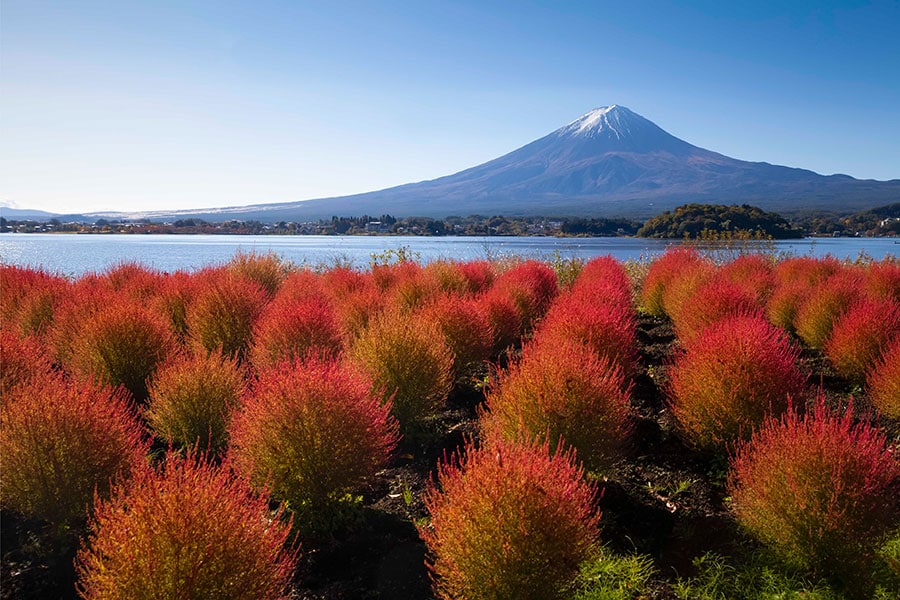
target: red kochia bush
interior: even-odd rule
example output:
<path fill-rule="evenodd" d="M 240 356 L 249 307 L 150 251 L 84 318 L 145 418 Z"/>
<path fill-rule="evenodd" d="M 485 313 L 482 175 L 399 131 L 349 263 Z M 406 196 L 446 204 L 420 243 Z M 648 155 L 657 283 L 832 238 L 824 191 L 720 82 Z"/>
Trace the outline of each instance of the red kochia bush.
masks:
<path fill-rule="evenodd" d="M 835 320 L 862 297 L 863 280 L 861 274 L 854 270 L 844 269 L 835 273 L 815 286 L 799 307 L 795 321 L 795 329 L 800 338 L 813 348 L 821 348 L 830 336 Z"/>
<path fill-rule="evenodd" d="M 40 270 L 0 264 L 0 327 L 13 330 L 20 335 L 43 334 L 53 321 L 56 305 L 65 294 L 69 284 L 64 278 Z"/>
<path fill-rule="evenodd" d="M 641 303 L 644 309 L 649 313 L 656 316 L 663 316 L 668 313 L 663 301 L 664 295 L 671 282 L 679 278 L 681 273 L 695 267 L 699 264 L 705 262 L 696 250 L 683 247 L 674 247 L 669 249 L 661 256 L 653 261 L 643 281 L 641 292 Z"/>
<path fill-rule="evenodd" d="M 421 318 L 434 324 L 441 333 L 453 356 L 454 369 L 458 377 L 468 377 L 474 374 L 478 369 L 491 355 L 494 339 L 488 313 L 481 304 L 471 298 L 447 294 L 436 298 L 420 310 Z"/>
<path fill-rule="evenodd" d="M 163 316 L 142 306 L 139 301 L 116 294 L 109 298 L 109 303 L 99 307 L 80 321 L 77 329 L 70 341 L 70 350 L 63 363 L 67 370 L 80 377 L 94 379 L 113 386 L 124 385 L 139 402 L 147 398 L 146 381 L 172 349 L 174 340 L 167 321 Z"/>
<path fill-rule="evenodd" d="M 523 328 L 520 315 L 513 300 L 501 290 L 490 290 L 477 298 L 478 303 L 486 313 L 491 327 L 493 340 L 492 353 L 495 357 L 511 346 L 515 346 L 520 339 L 521 333 Z"/>
<path fill-rule="evenodd" d="M 253 281 L 263 288 L 270 297 L 274 296 L 286 275 L 286 268 L 277 254 L 271 251 L 264 253 L 238 251 L 229 262 L 225 264 L 224 269 L 236 275 Z"/>
<path fill-rule="evenodd" d="M 573 340 L 584 343 L 601 358 L 609 361 L 612 366 L 620 369 L 624 377 L 630 377 L 637 355 L 637 328 L 634 310 L 628 305 L 604 302 L 601 297 L 584 297 L 583 292 L 574 291 L 560 296 L 550 309 L 535 333 L 535 340 Z"/>
<path fill-rule="evenodd" d="M 34 378 L 10 391 L 0 406 L 0 455 L 3 461 L 3 475 L 0 479 L 0 504 L 28 517 L 48 521 L 61 535 L 70 528 L 79 526 L 87 517 L 96 491 L 100 498 L 107 496 L 112 478 L 126 476 L 142 464 L 147 445 L 142 439 L 141 427 L 123 393 L 92 384 L 65 382 L 58 374 Z"/>
<path fill-rule="evenodd" d="M 181 446 L 197 445 L 201 448 L 217 451 L 223 447 L 227 440 L 226 430 L 231 411 L 235 408 L 244 389 L 244 373 L 235 359 L 230 359 L 219 354 L 202 352 L 195 355 L 180 355 L 162 365 L 152 379 L 149 388 L 149 404 L 145 413 L 148 422 L 159 437 Z"/>
<path fill-rule="evenodd" d="M 783 332 L 758 316 L 735 316 L 719 321 L 705 330 L 696 338 L 687 343 L 670 368 L 669 394 L 672 411 L 689 440 L 702 447 L 721 448 L 739 439 L 747 438 L 767 415 L 779 415 L 788 407 L 789 397 L 799 401 L 805 391 L 805 378 L 797 366 L 798 350 L 791 345 Z"/>
<path fill-rule="evenodd" d="M 524 348 L 522 359 L 499 376 L 487 397 L 487 413 L 482 415 L 485 431 L 500 434 L 508 439 L 538 439 L 548 442 L 553 450 L 560 439 L 575 449 L 579 458 L 592 470 L 601 470 L 608 467 L 618 456 L 628 431 L 629 392 L 620 367 L 599 356 L 585 344 L 561 337 L 537 340 Z"/>
<path fill-rule="evenodd" d="M 271 512 L 267 497 L 255 494 L 244 481 L 194 455 L 183 458 L 170 453 L 159 471 L 144 468 L 129 482 L 116 486 L 110 499 L 99 503 L 91 522 L 92 530 L 76 558 L 79 593 L 86 599 L 108 599 L 205 598 L 250 600 L 287 598 L 287 587 L 293 575 L 298 555 L 296 550 L 286 546 L 290 533 L 290 525 L 282 522 L 282 508 Z"/>
<path fill-rule="evenodd" d="M 763 314 L 762 306 L 758 303 L 754 291 L 727 279 L 720 273 L 714 273 L 705 278 L 700 284 L 685 296 L 677 312 L 671 315 L 676 333 L 681 341 L 687 341 L 699 335 L 703 330 L 721 319 L 735 315 Z"/>
<path fill-rule="evenodd" d="M 768 420 L 748 443 L 742 445 L 732 463 L 733 470 L 728 484 L 735 514 L 740 524 L 792 563 L 811 569 L 819 575 L 846 579 L 865 578 L 865 570 L 861 568 L 872 555 L 883 535 L 896 524 L 897 506 L 896 484 L 900 475 L 900 464 L 886 447 L 885 436 L 865 423 L 855 424 L 850 409 L 843 415 L 828 415 L 821 397 L 813 412 L 803 417 L 791 409 L 782 419 Z"/>
<path fill-rule="evenodd" d="M 630 307 L 632 303 L 632 288 L 630 280 L 622 264 L 610 256 L 595 258 L 587 262 L 582 269 L 571 290 L 572 296 L 579 298 L 583 301 L 600 301 L 604 304 L 625 307 Z"/>
<path fill-rule="evenodd" d="M 865 286 L 866 292 L 870 297 L 878 299 L 889 300 L 900 303 L 900 262 L 886 260 L 870 264 L 866 271 L 866 277 Z"/>
<path fill-rule="evenodd" d="M 772 258 L 761 254 L 746 254 L 738 257 L 722 266 L 720 273 L 726 279 L 737 284 L 751 295 L 757 304 L 764 305 L 776 287 L 776 278 L 774 270 L 774 264 Z"/>
<path fill-rule="evenodd" d="M 325 297 L 310 297 L 302 300 L 273 301 L 263 311 L 255 326 L 250 354 L 251 362 L 258 368 L 265 368 L 283 361 L 289 361 L 315 353 L 325 356 L 335 356 L 341 351 L 343 343 L 342 333 L 336 313 L 330 301 Z"/>
<path fill-rule="evenodd" d="M 37 341 L 30 337 L 22 338 L 6 329 L 0 329 L 0 399 L 14 388 L 27 382 L 35 376 L 47 375 L 51 372 L 52 366 L 46 355 L 45 350 Z"/>
<path fill-rule="evenodd" d="M 890 340 L 900 335 L 900 305 L 891 300 L 874 300 L 864 299 L 851 307 L 836 320 L 830 336 L 825 345 L 824 350 L 826 355 L 841 375 L 859 383 L 864 381 L 866 373 L 878 359 Z"/>
<path fill-rule="evenodd" d="M 467 281 L 468 291 L 473 294 L 479 294 L 489 289 L 493 284 L 496 275 L 494 266 L 491 262 L 484 260 L 479 261 L 470 261 L 459 264 L 458 268 Z"/>
<path fill-rule="evenodd" d="M 133 261 L 124 261 L 111 266 L 100 275 L 100 282 L 114 291 L 122 293 L 134 299 L 146 300 L 154 297 L 159 293 L 163 276 L 160 272 Z"/>
<path fill-rule="evenodd" d="M 572 452 L 551 453 L 546 445 L 530 445 L 497 439 L 478 449 L 469 444 L 460 454 L 443 463 L 439 468 L 436 482 L 427 490 L 425 503 L 431 515 L 431 524 L 418 527 L 429 552 L 429 567 L 433 575 L 435 592 L 439 598 L 470 600 L 512 598 L 523 600 L 550 600 L 564 597 L 578 572 L 578 566 L 592 551 L 597 539 L 599 515 L 594 508 L 594 490 L 584 482 L 582 470 L 576 466 Z"/>
<path fill-rule="evenodd" d="M 264 288 L 252 280 L 235 274 L 212 271 L 196 275 L 200 278 L 194 297 L 188 306 L 186 317 L 188 328 L 188 333 L 199 347 L 209 352 L 220 349 L 227 355 L 242 357 L 249 345 L 254 324 L 268 302 L 268 295 Z"/>
<path fill-rule="evenodd" d="M 544 314 L 556 296 L 558 291 L 556 274 L 546 263 L 530 260 L 515 265 L 497 278 L 491 292 L 504 295 L 512 300 L 517 310 L 523 331 L 529 331 Z"/>
<path fill-rule="evenodd" d="M 877 409 L 885 415 L 893 419 L 900 419 L 900 337 L 898 337 L 885 349 L 880 360 L 870 369 L 867 379 L 867 386 L 870 399 Z"/>
<path fill-rule="evenodd" d="M 390 416 L 390 400 L 384 401 L 372 391 L 371 380 L 335 360 L 310 358 L 304 362 L 283 363 L 262 373 L 244 398 L 242 406 L 235 414 L 230 431 L 232 456 L 237 470 L 245 476 L 259 489 L 270 486 L 273 497 L 285 501 L 302 516 L 297 525 L 303 531 L 309 519 L 320 520 L 367 477 L 371 476 L 385 464 L 398 439 L 396 422 Z"/>

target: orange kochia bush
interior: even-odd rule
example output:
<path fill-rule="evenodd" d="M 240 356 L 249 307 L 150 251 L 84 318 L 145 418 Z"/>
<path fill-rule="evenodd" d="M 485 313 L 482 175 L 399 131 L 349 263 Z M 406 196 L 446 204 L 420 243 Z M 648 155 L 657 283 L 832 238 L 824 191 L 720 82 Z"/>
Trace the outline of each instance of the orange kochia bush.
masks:
<path fill-rule="evenodd" d="M 524 348 L 522 359 L 500 374 L 488 394 L 486 411 L 481 417 L 485 431 L 507 438 L 546 441 L 553 450 L 561 440 L 575 449 L 579 458 L 592 470 L 606 469 L 616 460 L 628 434 L 629 388 L 625 384 L 622 368 L 605 357 L 599 357 L 591 347 L 575 340 L 555 337 L 536 341 Z"/>
<path fill-rule="evenodd" d="M 866 423 L 855 423 L 850 409 L 843 415 L 828 414 L 821 397 L 812 412 L 804 417 L 794 410 L 788 411 L 782 419 L 769 419 L 748 443 L 741 445 L 733 462 L 728 486 L 734 511 L 739 523 L 790 562 L 813 570 L 817 575 L 848 580 L 866 579 L 864 564 L 873 554 L 883 536 L 895 526 L 898 508 L 896 486 L 900 478 L 900 463 L 887 447 L 884 435 Z"/>
<path fill-rule="evenodd" d="M 3 461 L 3 475 L 0 479 L 0 504 L 28 517 L 47 521 L 61 533 L 80 526 L 87 517 L 95 495 L 106 497 L 113 479 L 127 476 L 142 465 L 148 445 L 144 439 L 141 425 L 124 393 L 90 383 L 65 381 L 61 375 L 51 374 L 33 378 L 9 391 L 0 406 L 0 455 Z"/>
<path fill-rule="evenodd" d="M 270 510 L 268 498 L 253 492 L 245 481 L 232 475 L 226 466 L 218 468 L 192 452 L 183 458 L 171 452 L 157 471 L 147 467 L 138 471 L 131 481 L 120 483 L 115 487 L 110 499 L 100 502 L 91 521 L 91 533 L 77 555 L 78 592 L 86 599 L 206 598 L 251 600 L 288 598 L 287 587 L 294 573 L 298 552 L 289 545 L 290 525 L 282 520 L 282 508 Z"/>
<path fill-rule="evenodd" d="M 331 302 L 327 297 L 317 295 L 301 299 L 276 299 L 264 309 L 255 326 L 250 352 L 251 362 L 260 369 L 269 367 L 279 362 L 302 358 L 312 353 L 335 357 L 343 348 L 343 338 L 337 315 Z"/>
<path fill-rule="evenodd" d="M 867 377 L 868 394 L 872 402 L 881 413 L 893 419 L 900 419 L 900 337 L 896 337 L 884 351 L 880 360 L 875 363 L 870 370 Z"/>
<path fill-rule="evenodd" d="M 15 387 L 24 383 L 37 376 L 47 376 L 52 371 L 52 366 L 43 346 L 31 337 L 22 338 L 7 329 L 0 329 L 0 398 L 7 394 Z"/>
<path fill-rule="evenodd" d="M 792 346 L 783 332 L 756 315 L 728 317 L 710 326 L 685 345 L 670 367 L 669 397 L 672 411 L 688 439 L 699 446 L 721 449 L 738 440 L 747 438 L 767 415 L 778 415 L 787 409 L 790 397 L 799 403 L 805 392 L 805 376 L 799 369 L 797 363 L 799 350 Z"/>
<path fill-rule="evenodd" d="M 797 333 L 804 342 L 814 348 L 821 348 L 830 336 L 835 321 L 863 296 L 863 277 L 861 272 L 855 269 L 843 268 L 815 286 L 799 306 L 794 324 Z"/>
<path fill-rule="evenodd" d="M 431 517 L 430 524 L 418 526 L 429 552 L 429 566 L 433 574 L 435 591 L 440 598 L 469 600 L 506 598 L 548 600 L 565 597 L 578 572 L 578 565 L 589 556 L 597 540 L 599 515 L 594 507 L 595 491 L 584 480 L 571 452 L 551 453 L 546 444 L 528 444 L 500 439 L 492 439 L 479 449 L 469 444 L 457 455 L 441 464 L 436 480 L 428 489 L 425 502 Z"/>
<path fill-rule="evenodd" d="M 669 289 L 673 282 L 681 279 L 684 275 L 706 265 L 706 261 L 693 249 L 682 247 L 673 247 L 653 261 L 644 279 L 641 291 L 641 303 L 644 309 L 649 313 L 656 316 L 664 316 L 670 313 L 671 307 L 666 306 L 665 296 L 670 293 Z"/>
<path fill-rule="evenodd" d="M 452 353 L 455 373 L 460 377 L 469 377 L 476 373 L 483 363 L 491 357 L 494 344 L 493 332 L 487 311 L 482 304 L 472 298 L 449 294 L 445 294 L 435 298 L 419 310 L 419 317 L 434 324 L 442 336 Z"/>
<path fill-rule="evenodd" d="M 219 349 L 229 356 L 242 358 L 249 346 L 253 329 L 257 319 L 269 301 L 269 296 L 266 290 L 253 280 L 236 274 L 221 270 L 212 270 L 194 276 L 198 278 L 194 296 L 187 306 L 186 317 L 188 333 L 198 348 L 211 352 Z"/>
<path fill-rule="evenodd" d="M 840 374 L 860 384 L 865 380 L 866 373 L 880 357 L 882 352 L 891 340 L 900 336 L 900 305 L 892 300 L 877 300 L 863 299 L 852 306 L 837 319 L 824 348 L 825 353 Z"/>
<path fill-rule="evenodd" d="M 287 501 L 291 508 L 307 517 L 331 510 L 350 492 L 385 464 L 398 440 L 396 421 L 390 416 L 391 403 L 373 393 L 370 379 L 336 360 L 311 357 L 305 361 L 285 362 L 263 371 L 246 394 L 230 428 L 231 454 L 236 468 L 258 489 L 270 487 L 273 498 Z M 305 524 L 302 517 L 296 525 L 303 531 Z"/>

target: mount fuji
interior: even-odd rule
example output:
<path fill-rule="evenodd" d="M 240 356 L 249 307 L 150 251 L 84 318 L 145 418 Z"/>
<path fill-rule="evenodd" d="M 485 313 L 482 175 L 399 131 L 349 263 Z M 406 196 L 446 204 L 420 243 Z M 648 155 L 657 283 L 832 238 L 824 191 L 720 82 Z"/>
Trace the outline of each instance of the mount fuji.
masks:
<path fill-rule="evenodd" d="M 224 217 L 276 221 L 296 221 L 337 216 L 381 215 L 446 217 L 452 215 L 548 215 L 648 217 L 689 202 L 750 203 L 764 209 L 787 213 L 812 210 L 833 210 L 851 212 L 900 201 L 900 181 L 858 180 L 846 175 L 824 176 L 808 170 L 735 159 L 690 144 L 669 134 L 654 123 L 623 106 L 613 105 L 593 110 L 545 136 L 503 156 L 449 176 L 356 195 L 305 201 L 176 213 L 220 219 Z"/>

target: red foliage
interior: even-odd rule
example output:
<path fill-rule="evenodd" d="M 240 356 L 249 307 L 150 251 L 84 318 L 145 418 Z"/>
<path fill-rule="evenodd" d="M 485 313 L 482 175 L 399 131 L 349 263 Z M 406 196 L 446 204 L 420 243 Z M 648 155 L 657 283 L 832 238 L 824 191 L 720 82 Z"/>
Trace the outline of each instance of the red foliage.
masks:
<path fill-rule="evenodd" d="M 725 278 L 720 272 L 704 277 L 699 286 L 691 291 L 682 301 L 677 312 L 671 314 L 675 330 L 680 340 L 687 341 L 697 336 L 706 328 L 724 318 L 737 315 L 762 315 L 763 311 L 753 290 Z"/>
<path fill-rule="evenodd" d="M 600 302 L 604 304 L 625 308 L 630 308 L 633 303 L 633 294 L 630 280 L 622 264 L 611 257 L 607 256 L 595 258 L 585 264 L 570 291 L 570 297 L 584 303 Z"/>
<path fill-rule="evenodd" d="M 141 401 L 147 398 L 146 381 L 173 348 L 174 340 L 167 321 L 163 316 L 146 308 L 138 301 L 119 295 L 113 295 L 107 298 L 107 303 L 97 307 L 79 321 L 70 341 L 70 349 L 63 362 L 63 366 L 74 375 L 113 386 L 121 385 L 128 389 L 136 400 Z"/>
<path fill-rule="evenodd" d="M 101 498 L 107 496 L 112 478 L 125 476 L 142 465 L 148 445 L 143 441 L 142 429 L 124 393 L 92 384 L 68 383 L 58 374 L 33 378 L 9 391 L 0 406 L 0 454 L 3 458 L 3 476 L 0 480 L 0 504 L 29 517 L 48 521 L 62 535 L 70 528 L 77 528 L 85 521 L 96 492 Z"/>
<path fill-rule="evenodd" d="M 304 300 L 285 300 L 277 299 L 265 308 L 255 326 L 250 354 L 251 362 L 258 368 L 262 369 L 286 360 L 290 361 L 303 358 L 310 354 L 317 354 L 323 356 L 336 356 L 342 349 L 343 343 L 341 327 L 334 309 L 329 299 L 322 297 L 309 297 Z"/>
<path fill-rule="evenodd" d="M 160 287 L 151 305 L 167 317 L 173 332 L 178 336 L 179 340 L 183 341 L 187 334 L 187 306 L 192 298 L 196 280 L 191 274 L 183 271 L 178 271 L 164 275 L 160 282 Z"/>
<path fill-rule="evenodd" d="M 432 322 L 442 334 L 445 342 L 452 352 L 454 368 L 457 376 L 466 377 L 473 375 L 484 362 L 490 358 L 492 352 L 494 339 L 489 316 L 483 305 L 472 298 L 448 294 L 436 298 L 420 310 L 419 314 L 422 319 Z"/>
<path fill-rule="evenodd" d="M 469 292 L 473 294 L 478 294 L 487 290 L 492 286 L 495 279 L 495 269 L 493 264 L 488 261 L 482 260 L 465 262 L 458 265 L 458 269 L 466 279 Z"/>
<path fill-rule="evenodd" d="M 773 259 L 769 256 L 758 254 L 747 254 L 738 257 L 723 266 L 719 271 L 724 278 L 740 286 L 751 294 L 757 304 L 764 305 L 775 289 L 776 283 L 776 278 Z"/>
<path fill-rule="evenodd" d="M 735 514 L 740 524 L 791 562 L 812 569 L 819 575 L 851 579 L 864 576 L 866 570 L 860 568 L 873 554 L 883 534 L 896 525 L 897 497 L 894 486 L 900 477 L 900 465 L 887 447 L 884 435 L 866 423 L 854 423 L 850 409 L 843 415 L 828 415 L 821 397 L 813 412 L 804 418 L 792 409 L 780 420 L 768 420 L 747 444 L 742 445 L 733 461 L 729 487 Z"/>
<path fill-rule="evenodd" d="M 287 269 L 277 254 L 271 251 L 264 254 L 253 251 L 248 253 L 239 250 L 221 269 L 239 277 L 249 279 L 264 289 L 270 298 L 277 292 L 286 274 Z"/>
<path fill-rule="evenodd" d="M 512 300 L 518 313 L 520 322 L 525 332 L 529 331 L 545 313 L 558 293 L 556 274 L 547 264 L 533 260 L 529 260 L 515 265 L 497 278 L 493 287 L 491 293 L 505 296 Z"/>
<path fill-rule="evenodd" d="M 644 309 L 649 313 L 656 316 L 665 316 L 668 312 L 663 300 L 664 295 L 671 282 L 679 278 L 682 272 L 693 269 L 698 265 L 705 262 L 695 249 L 678 246 L 669 249 L 661 256 L 653 261 L 643 281 L 641 292 L 641 303 Z"/>
<path fill-rule="evenodd" d="M 270 486 L 273 497 L 287 501 L 293 510 L 302 512 L 305 518 L 315 518 L 317 511 L 328 511 L 386 463 L 398 439 L 396 422 L 390 415 L 391 401 L 385 401 L 372 391 L 372 380 L 334 360 L 311 359 L 304 362 L 284 363 L 260 373 L 258 381 L 251 387 L 235 416 L 230 430 L 232 455 L 237 469 L 259 488 Z M 297 524 L 302 530 L 306 524 L 301 520 Z"/>
<path fill-rule="evenodd" d="M 863 299 L 852 306 L 837 319 L 824 348 L 824 352 L 840 374 L 858 383 L 863 383 L 866 373 L 880 357 L 882 353 L 892 338 L 900 337 L 900 304 L 890 300 L 877 300 Z"/>
<path fill-rule="evenodd" d="M 478 297 L 477 302 L 482 306 L 488 317 L 493 337 L 492 353 L 495 357 L 519 342 L 523 327 L 520 314 L 512 298 L 501 290 L 496 291 L 492 290 Z"/>
<path fill-rule="evenodd" d="M 114 291 L 128 296 L 133 299 L 144 300 L 151 299 L 159 293 L 163 277 L 162 273 L 134 261 L 124 261 L 107 268 L 99 277 L 101 283 Z"/>
<path fill-rule="evenodd" d="M 870 297 L 878 299 L 890 300 L 900 304 L 900 263 L 895 260 L 891 261 L 886 259 L 872 264 L 867 268 L 865 280 L 865 288 L 866 292 Z"/>
<path fill-rule="evenodd" d="M 0 327 L 13 329 L 23 336 L 31 334 L 42 335 L 52 323 L 56 307 L 61 298 L 66 294 L 69 284 L 64 278 L 50 274 L 42 270 L 0 264 Z"/>
<path fill-rule="evenodd" d="M 821 348 L 829 337 L 835 322 L 845 311 L 862 298 L 863 278 L 861 273 L 855 270 L 845 269 L 835 273 L 814 287 L 799 308 L 795 320 L 796 331 L 800 338 L 813 348 Z"/>
<path fill-rule="evenodd" d="M 767 415 L 779 415 L 787 409 L 790 398 L 801 399 L 805 392 L 805 377 L 797 367 L 798 350 L 791 345 L 782 331 L 757 316 L 734 316 L 719 321 L 702 332 L 685 346 L 670 368 L 669 394 L 672 411 L 688 439 L 700 446 L 720 449 L 740 439 L 746 439 Z"/>
<path fill-rule="evenodd" d="M 196 294 L 188 306 L 186 317 L 189 335 L 197 346 L 210 352 L 220 349 L 229 356 L 243 357 L 251 341 L 252 331 L 257 319 L 267 304 L 269 297 L 267 292 L 252 280 L 220 270 L 198 274 Z"/>
<path fill-rule="evenodd" d="M 46 354 L 46 350 L 32 337 L 21 338 L 7 329 L 0 329 L 0 398 L 7 395 L 16 387 L 26 383 L 34 377 L 47 376 L 52 370 L 52 365 Z"/>
<path fill-rule="evenodd" d="M 535 340 L 555 340 L 560 343 L 565 340 L 574 340 L 585 344 L 601 358 L 609 361 L 611 365 L 619 369 L 626 378 L 630 376 L 637 358 L 637 332 L 636 315 L 630 305 L 606 301 L 606 296 L 591 297 L 584 293 L 588 286 L 579 286 L 577 282 L 572 292 L 561 295 L 550 309 L 535 333 Z"/>
<path fill-rule="evenodd" d="M 500 434 L 508 439 L 536 439 L 548 442 L 552 450 L 560 440 L 575 448 L 578 456 L 591 470 L 604 470 L 618 457 L 629 430 L 628 419 L 630 393 L 620 368 L 605 358 L 599 358 L 590 347 L 577 341 L 560 337 L 540 339 L 524 348 L 522 359 L 500 375 L 488 394 L 487 413 L 482 415 L 485 431 Z"/>
<path fill-rule="evenodd" d="M 282 507 L 271 512 L 267 497 L 255 494 L 244 481 L 192 454 L 184 458 L 170 452 L 160 470 L 141 469 L 129 483 L 117 485 L 110 499 L 99 503 L 91 522 L 92 531 L 76 557 L 79 593 L 86 599 L 113 598 L 145 599 L 158 598 L 207 598 L 251 600 L 287 598 L 286 589 L 294 573 L 299 553 L 288 546 L 291 525 L 282 521 Z"/>
<path fill-rule="evenodd" d="M 583 481 L 582 470 L 576 466 L 572 452 L 551 453 L 546 445 L 530 445 L 495 439 L 478 450 L 470 444 L 458 455 L 440 465 L 436 480 L 426 493 L 426 505 L 431 515 L 430 525 L 418 527 L 429 551 L 429 567 L 433 574 L 437 597 L 448 599 L 463 598 L 473 599 L 506 598 L 545 600 L 564 597 L 578 572 L 578 566 L 594 548 L 597 538 L 599 516 L 594 507 L 595 490 Z"/>
<path fill-rule="evenodd" d="M 795 321 L 799 308 L 806 300 L 812 289 L 808 282 L 801 280 L 780 283 L 770 296 L 766 305 L 766 314 L 770 322 L 790 333 L 795 333 Z"/>
<path fill-rule="evenodd" d="M 869 397 L 874 406 L 883 414 L 893 419 L 900 419 L 900 336 L 886 347 L 880 359 L 870 370 L 867 377 L 867 386 Z"/>
<path fill-rule="evenodd" d="M 840 262 L 831 256 L 823 258 L 801 257 L 787 258 L 779 262 L 775 267 L 775 274 L 778 284 L 788 284 L 792 282 L 801 281 L 811 286 L 820 283 L 832 275 L 844 269 Z"/>

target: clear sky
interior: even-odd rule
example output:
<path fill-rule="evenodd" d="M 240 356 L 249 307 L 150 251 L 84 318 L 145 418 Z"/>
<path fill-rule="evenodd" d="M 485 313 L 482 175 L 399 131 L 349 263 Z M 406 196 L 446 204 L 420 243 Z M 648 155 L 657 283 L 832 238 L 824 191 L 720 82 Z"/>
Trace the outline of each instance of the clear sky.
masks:
<path fill-rule="evenodd" d="M 0 7 L 0 204 L 61 212 L 192 208 L 290 201 L 363 192 L 446 175 L 492 159 L 544 135 L 594 107 L 623 104 L 688 142 L 737 158 L 876 179 L 900 179 L 900 2 L 781 1 L 725 2 L 605 1 L 306 1 L 78 0 L 2 0 Z"/>

